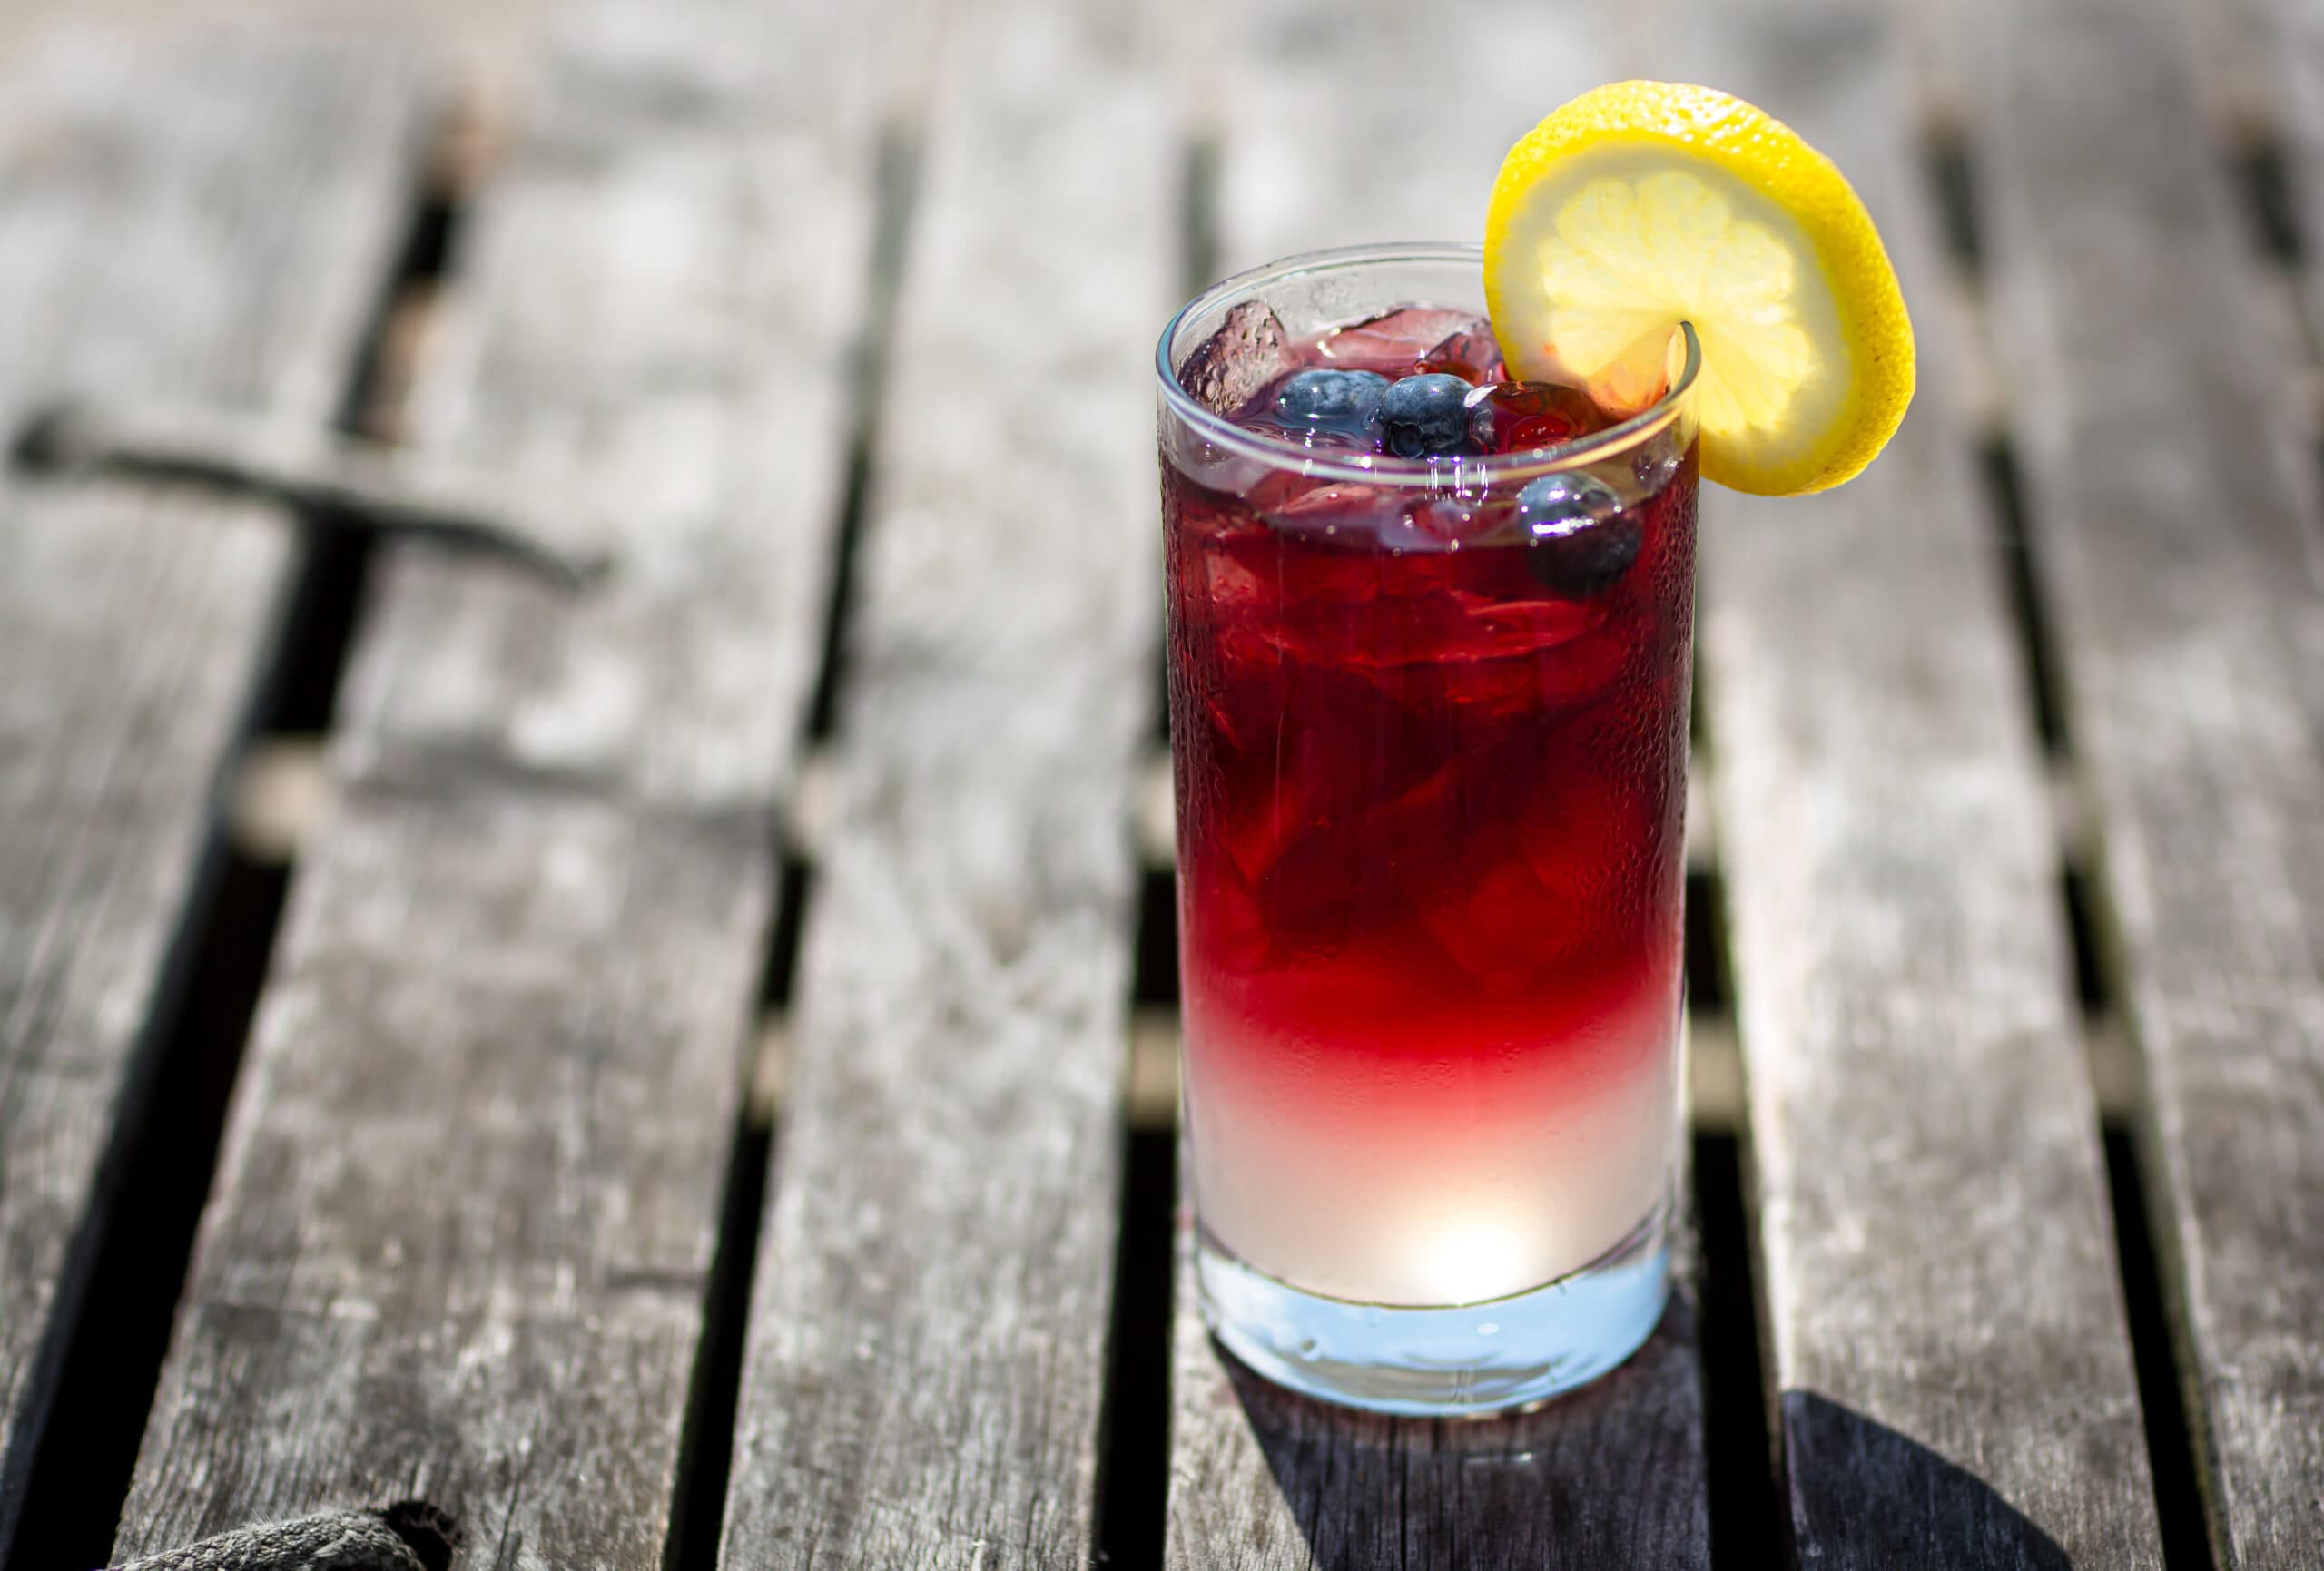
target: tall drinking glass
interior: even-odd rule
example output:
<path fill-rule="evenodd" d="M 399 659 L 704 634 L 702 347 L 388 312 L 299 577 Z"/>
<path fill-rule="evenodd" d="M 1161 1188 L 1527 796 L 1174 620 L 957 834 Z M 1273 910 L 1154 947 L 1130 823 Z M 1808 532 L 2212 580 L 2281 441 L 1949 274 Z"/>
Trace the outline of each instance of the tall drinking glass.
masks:
<path fill-rule="evenodd" d="M 1531 1403 L 1614 1367 L 1649 1336 L 1667 1299 L 1668 1226 L 1680 1147 L 1682 839 L 1697 492 L 1691 329 L 1673 339 L 1660 397 L 1640 414 L 1584 420 L 1581 437 L 1423 460 L 1303 439 L 1235 411 L 1236 354 L 1260 359 L 1247 379 L 1343 363 L 1368 340 L 1330 329 L 1416 303 L 1482 318 L 1481 254 L 1470 247 L 1411 245 L 1302 256 L 1218 284 L 1178 312 L 1157 349 L 1185 1042 L 1185 1106 L 1205 1313 L 1220 1341 L 1262 1374 L 1321 1398 L 1402 1413 L 1479 1412 Z M 1496 417 L 1531 418 L 1521 398 Z"/>

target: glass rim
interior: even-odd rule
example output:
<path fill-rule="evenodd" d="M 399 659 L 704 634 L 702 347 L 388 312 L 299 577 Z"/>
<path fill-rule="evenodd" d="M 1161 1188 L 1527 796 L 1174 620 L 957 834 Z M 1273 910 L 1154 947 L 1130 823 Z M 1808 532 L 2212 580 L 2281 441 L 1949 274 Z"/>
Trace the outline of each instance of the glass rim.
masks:
<path fill-rule="evenodd" d="M 1570 470 L 1628 448 L 1660 431 L 1677 418 L 1701 370 L 1700 342 L 1690 320 L 1678 324 L 1687 348 L 1680 372 L 1654 404 L 1608 428 L 1516 458 L 1510 454 L 1433 461 L 1370 454 L 1339 456 L 1336 449 L 1310 449 L 1248 431 L 1201 405 L 1179 383 L 1170 349 L 1182 326 L 1228 298 L 1251 291 L 1262 281 L 1392 262 L 1472 262 L 1482 272 L 1482 247 L 1457 242 L 1371 242 L 1298 253 L 1237 272 L 1206 287 L 1171 315 L 1157 343 L 1154 363 L 1165 406 L 1216 447 L 1278 466 L 1297 467 L 1306 476 L 1374 485 L 1404 485 L 1436 489 L 1494 485 Z"/>

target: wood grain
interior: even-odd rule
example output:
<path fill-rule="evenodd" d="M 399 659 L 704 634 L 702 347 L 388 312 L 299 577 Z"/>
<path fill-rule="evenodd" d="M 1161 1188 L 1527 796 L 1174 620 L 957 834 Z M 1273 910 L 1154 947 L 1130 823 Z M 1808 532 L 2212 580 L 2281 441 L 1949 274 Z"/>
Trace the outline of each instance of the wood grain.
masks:
<path fill-rule="evenodd" d="M 2324 1566 L 2324 663 L 2312 471 L 2289 390 L 2290 347 L 2266 331 L 2252 262 L 2191 89 L 2184 19 L 2160 0 L 1956 0 L 1943 34 L 1970 115 L 2001 365 L 2021 446 L 2041 575 L 2057 619 L 2071 735 L 2083 767 L 2112 965 L 2144 1067 L 2141 1155 L 2175 1311 L 2215 1549 L 2223 1566 Z"/>
<path fill-rule="evenodd" d="M 580 0 L 555 18 L 527 120 L 473 223 L 440 359 L 422 368 L 417 435 L 428 453 L 593 498 L 592 517 L 551 519 L 566 546 L 611 519 L 621 571 L 585 594 L 404 546 L 389 549 L 376 579 L 337 740 L 340 802 L 301 869 L 120 1537 L 124 1554 L 327 1505 L 419 1496 L 451 1509 L 468 1529 L 464 1566 L 647 1568 L 665 1563 L 687 1404 L 776 883 L 773 823 L 819 652 L 870 247 L 875 103 L 871 12 L 853 3 L 765 8 L 748 0 Z"/>
<path fill-rule="evenodd" d="M 1439 1423 L 1354 1417 L 1276 1392 L 1227 1360 L 1202 1330 L 1190 1270 L 1178 1278 L 1167 1563 L 1177 1571 L 1273 1566 L 1365 1568 L 1701 1566 L 1709 1554 L 1699 1350 L 1689 1284 L 1645 1350 L 1603 1382 L 1522 1419 Z M 1510 143 L 1561 99 L 1651 60 L 1619 8 L 1473 0 L 1429 6 L 1265 0 L 1229 9 L 1236 45 L 1206 55 L 1218 74 L 1218 243 L 1224 267 L 1234 270 L 1316 247 L 1363 241 L 1480 238 L 1490 176 Z M 1415 73 L 1441 69 L 1457 84 L 1457 112 L 1414 94 Z"/>
<path fill-rule="evenodd" d="M 299 552 L 284 519 L 261 510 L 110 486 L 42 486 L 0 475 L 0 1556 L 13 1535 L 28 1468 L 127 1144 L 134 1138 L 160 1045 L 151 1027 L 182 982 L 189 951 L 177 938 L 214 857 L 216 782 L 263 679 Z M 54 395 L 145 393 L 254 411 L 317 430 L 332 417 L 400 231 L 402 203 L 417 166 L 418 83 L 395 64 L 320 44 L 220 34 L 176 49 L 79 33 L 19 62 L 0 92 L 0 431 Z"/>
<path fill-rule="evenodd" d="M 1703 638 L 1732 961 L 1748 1084 L 1748 1146 L 1772 1389 L 1796 1560 L 1818 1566 L 2160 1566 L 2161 1553 L 2092 1095 L 2073 997 L 2053 836 L 2023 663 L 2003 600 L 1999 541 L 1985 519 L 1935 293 L 1941 282 L 1928 182 L 1913 157 L 1907 54 L 1893 12 L 1858 0 L 1662 0 L 1669 68 L 1683 80 L 1712 80 L 1775 111 L 1840 164 L 1873 211 L 1920 322 L 1920 390 L 1905 427 L 1868 471 L 1839 490 L 1796 500 L 1717 494 L 1705 505 Z"/>
<path fill-rule="evenodd" d="M 1163 8 L 1074 0 L 1007 0 L 954 17 L 925 134 L 924 205 L 910 245 L 867 525 L 865 565 L 835 762 L 835 804 L 805 935 L 770 1218 L 761 1253 L 721 1564 L 743 1571 L 812 1566 L 1079 1567 L 1091 1562 L 1103 1376 L 1118 1213 L 1136 861 L 1130 825 L 1157 643 L 1159 571 L 1147 358 L 1173 293 L 1176 143 L 1156 68 Z"/>

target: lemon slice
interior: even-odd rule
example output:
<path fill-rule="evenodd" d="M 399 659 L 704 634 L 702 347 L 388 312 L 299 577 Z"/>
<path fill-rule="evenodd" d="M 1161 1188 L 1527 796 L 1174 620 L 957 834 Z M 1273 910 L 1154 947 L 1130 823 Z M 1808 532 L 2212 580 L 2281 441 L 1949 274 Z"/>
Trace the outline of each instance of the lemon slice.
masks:
<path fill-rule="evenodd" d="M 1703 87 L 1636 80 L 1594 89 L 1551 113 L 1510 151 L 1492 189 L 1484 248 L 1484 287 L 1492 324 L 1510 368 L 1523 378 L 1579 382 L 1620 406 L 1659 392 L 1664 349 L 1680 320 L 1692 322 L 1702 348 L 1697 395 L 1705 477 L 1755 495 L 1796 495 L 1839 485 L 1869 464 L 1899 425 L 1915 388 L 1915 338 L 1894 271 L 1868 214 L 1839 170 L 1780 122 L 1732 96 Z"/>

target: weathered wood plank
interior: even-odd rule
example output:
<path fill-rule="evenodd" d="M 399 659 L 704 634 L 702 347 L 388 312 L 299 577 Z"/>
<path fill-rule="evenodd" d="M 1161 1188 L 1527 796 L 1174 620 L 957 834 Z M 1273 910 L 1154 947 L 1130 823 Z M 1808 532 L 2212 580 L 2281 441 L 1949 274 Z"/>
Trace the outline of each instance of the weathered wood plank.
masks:
<path fill-rule="evenodd" d="M 1912 415 L 1877 464 L 1842 490 L 1790 501 L 1718 494 L 1705 508 L 1703 632 L 1735 987 L 1747 1070 L 1748 1144 L 1768 1348 L 1795 1555 L 1803 1565 L 2160 1566 L 2160 1547 L 2092 1095 L 2073 1001 L 2053 834 L 2027 693 L 1951 369 L 1929 185 L 1913 162 L 1908 61 L 1897 16 L 1876 0 L 1661 0 L 1668 68 L 1683 80 L 1710 80 L 1766 105 L 1839 162 L 1874 211 L 1919 318 L 1922 386 Z"/>
<path fill-rule="evenodd" d="M 1522 1419 L 1444 1424 L 1344 1415 L 1275 1391 L 1226 1361 L 1202 1330 L 1190 1267 L 1178 1277 L 1167 1564 L 1177 1571 L 1320 1565 L 1348 1568 L 1702 1566 L 1709 1556 L 1699 1360 L 1689 1289 L 1684 1284 L 1660 1330 L 1631 1362 L 1596 1386 Z M 1219 250 L 1227 270 L 1321 246 L 1367 241 L 1478 237 L 1490 181 L 1508 146 L 1563 98 L 1648 63 L 1619 8 L 1479 0 L 1429 6 L 1269 0 L 1232 9 L 1236 46 L 1208 53 L 1219 74 Z M 1436 106 L 1413 94 L 1415 62 L 1444 62 L 1451 98 Z"/>
<path fill-rule="evenodd" d="M 262 680 L 298 550 L 283 521 L 259 508 L 171 498 L 117 486 L 44 487 L 0 476 L 0 1556 L 13 1536 L 29 1465 L 117 1169 L 159 1046 L 148 1027 L 181 980 L 187 952 L 173 940 L 201 886 L 214 830 L 216 779 Z M 255 410 L 319 430 L 332 417 L 400 231 L 402 202 L 416 172 L 419 95 L 411 74 L 331 46 L 223 35 L 173 47 L 77 34 L 18 63 L 0 95 L 0 430 L 58 393 L 153 395 Z"/>
<path fill-rule="evenodd" d="M 2022 449 L 2040 573 L 2058 622 L 2071 735 L 2084 769 L 2117 978 L 2144 1065 L 2141 1150 L 2174 1303 L 2214 1543 L 2222 1566 L 2324 1566 L 2324 687 L 2316 682 L 2324 604 L 2319 587 L 2311 476 L 2288 389 L 2289 347 L 2267 334 L 2237 213 L 2196 112 L 2182 19 L 2162 0 L 1958 0 L 1942 17 L 1968 117 L 1996 311 L 1996 349 Z"/>
<path fill-rule="evenodd" d="M 909 250 L 867 528 L 868 560 L 840 723 L 835 809 L 811 908 L 721 1562 L 737 1570 L 814 1566 L 1081 1567 L 1091 1561 L 1099 1417 L 1118 1207 L 1136 859 L 1129 830 L 1156 642 L 1158 565 L 1147 355 L 1171 298 L 1177 152 L 1153 60 L 1166 16 L 1158 5 L 1010 0 L 956 20 L 925 135 L 924 206 Z"/>
<path fill-rule="evenodd" d="M 875 142 L 872 15 L 862 5 L 583 0 L 555 19 L 533 113 L 480 213 L 443 359 L 422 368 L 419 437 L 427 451 L 591 497 L 595 519 L 566 518 L 566 545 L 610 519 L 617 572 L 578 596 L 505 570 L 397 547 L 383 565 L 344 705 L 339 807 L 302 869 L 121 1534 L 124 1553 L 325 1505 L 417 1494 L 451 1509 L 468 1527 L 467 1566 L 659 1567 L 775 884 L 773 820 L 813 673 L 847 440 L 849 349 L 864 306 Z"/>

